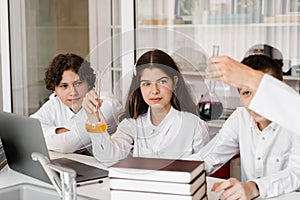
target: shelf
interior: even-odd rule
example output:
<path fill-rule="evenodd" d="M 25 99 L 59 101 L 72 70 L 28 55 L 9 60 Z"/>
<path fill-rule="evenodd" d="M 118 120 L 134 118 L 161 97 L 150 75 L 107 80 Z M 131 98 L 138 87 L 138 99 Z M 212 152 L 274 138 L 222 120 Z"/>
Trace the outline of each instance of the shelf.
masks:
<path fill-rule="evenodd" d="M 34 28 L 41 30 L 48 29 L 54 30 L 57 29 L 55 30 L 64 29 L 87 29 L 90 27 L 83 25 L 74 26 L 76 25 L 72 26 L 38 26 Z"/>
<path fill-rule="evenodd" d="M 182 74 L 185 75 L 200 76 L 205 76 L 205 72 L 195 71 L 181 71 Z"/>
<path fill-rule="evenodd" d="M 121 25 L 110 25 L 110 29 L 121 29 Z"/>
<path fill-rule="evenodd" d="M 256 23 L 250 24 L 252 23 L 246 24 L 175 24 L 157 25 L 138 25 L 138 28 L 215 28 L 222 27 L 226 28 L 227 27 L 232 28 L 251 27 L 290 27 L 294 26 L 296 27 L 300 26 L 300 22 L 298 23 L 292 22 L 294 23 Z"/>
<path fill-rule="evenodd" d="M 111 71 L 120 71 L 121 73 L 122 69 L 123 68 L 117 67 L 113 67 L 112 66 Z"/>
<path fill-rule="evenodd" d="M 212 127 L 221 128 L 223 125 L 225 121 L 226 120 L 210 120 L 212 121 L 207 121 L 207 125 L 210 127 Z"/>
<path fill-rule="evenodd" d="M 283 79 L 286 80 L 293 80 L 297 81 L 300 80 L 300 77 L 294 76 L 283 76 Z"/>
<path fill-rule="evenodd" d="M 205 72 L 193 71 L 182 71 L 183 76 L 184 75 L 195 76 L 203 76 L 201 77 L 205 76 Z M 283 76 L 283 79 L 286 80 L 293 80 L 297 81 L 300 80 L 300 77 L 294 76 Z"/>

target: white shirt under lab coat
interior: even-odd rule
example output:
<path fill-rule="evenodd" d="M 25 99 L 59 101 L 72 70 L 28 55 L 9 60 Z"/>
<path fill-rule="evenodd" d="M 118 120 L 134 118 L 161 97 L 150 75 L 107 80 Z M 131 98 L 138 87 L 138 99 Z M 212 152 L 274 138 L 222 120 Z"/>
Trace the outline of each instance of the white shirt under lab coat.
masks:
<path fill-rule="evenodd" d="M 30 116 L 30 117 L 38 119 L 41 123 L 46 143 L 49 151 L 51 150 L 63 153 L 71 153 L 75 151 L 79 150 L 91 145 L 91 141 L 89 135 L 86 131 L 85 126 L 85 122 L 87 121 L 87 117 L 84 109 L 83 108 L 77 113 L 72 112 L 60 99 L 60 98 L 53 93 L 50 95 L 49 99 L 37 112 Z M 116 102 L 110 98 L 103 98 L 103 102 L 101 108 L 104 115 L 108 124 L 108 129 L 110 134 L 114 133 L 116 129 L 117 125 L 117 115 L 120 109 Z M 64 133 L 58 134 L 54 133 L 56 129 L 63 127 L 69 129 L 70 131 Z"/>
<path fill-rule="evenodd" d="M 254 120 L 244 107 L 240 107 L 230 115 L 219 132 L 206 147 L 201 150 L 201 157 L 205 162 L 207 174 L 215 171 L 224 164 L 231 158 L 238 153 L 240 153 L 241 165 L 241 177 L 243 182 L 252 180 L 257 183 L 262 198 L 270 197 L 294 191 L 300 188 L 300 135 L 286 129 L 273 122 L 262 131 L 259 130 Z"/>
<path fill-rule="evenodd" d="M 199 152 L 202 147 L 209 141 L 209 136 L 206 123 L 197 116 L 187 112 L 181 112 L 171 107 L 171 109 L 163 120 L 158 126 L 154 126 L 151 121 L 150 114 L 150 110 L 136 119 L 124 119 L 119 125 L 115 134 L 110 137 L 107 133 L 101 134 L 96 134 L 90 133 L 93 146 L 93 154 L 99 161 L 106 162 L 113 162 L 127 157 L 131 151 L 135 157 L 151 157 L 158 158 L 183 159 Z"/>
<path fill-rule="evenodd" d="M 300 95 L 294 90 L 290 87 L 284 83 L 273 77 L 267 74 L 265 74 L 249 106 L 250 109 L 265 117 L 298 134 L 300 134 L 300 123 L 299 119 L 300 109 Z"/>

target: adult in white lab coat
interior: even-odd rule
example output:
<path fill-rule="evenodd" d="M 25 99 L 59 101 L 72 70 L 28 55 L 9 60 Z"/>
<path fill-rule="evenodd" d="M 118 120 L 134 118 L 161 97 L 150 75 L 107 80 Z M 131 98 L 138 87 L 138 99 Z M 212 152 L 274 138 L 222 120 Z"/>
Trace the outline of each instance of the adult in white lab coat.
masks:
<path fill-rule="evenodd" d="M 82 109 L 82 102 L 87 92 L 94 88 L 95 78 L 95 74 L 88 61 L 77 55 L 68 53 L 55 56 L 49 65 L 45 74 L 46 89 L 53 91 L 48 100 L 40 109 L 31 116 L 32 117 L 40 120 L 48 150 L 51 150 L 63 153 L 68 153 L 85 151 L 85 148 L 91 145 L 91 140 L 85 129 L 85 122 L 88 120 L 84 109 Z M 112 133 L 116 130 L 117 122 L 118 105 L 116 101 L 111 98 L 107 95 L 103 99 L 102 111 L 104 112 L 108 123 L 110 133 Z"/>
<path fill-rule="evenodd" d="M 216 56 L 210 58 L 211 65 L 208 69 L 210 78 L 223 81 L 226 83 L 236 87 L 247 87 L 255 91 L 255 95 L 249 105 L 249 109 L 250 109 L 265 117 L 298 134 L 300 134 L 299 130 L 300 126 L 298 116 L 300 112 L 300 95 L 294 90 L 284 83 L 269 75 L 257 70 L 255 70 L 227 56 Z"/>
<path fill-rule="evenodd" d="M 206 169 L 208 173 L 215 171 L 232 157 L 240 152 L 241 162 L 242 182 L 233 178 L 217 183 L 213 186 L 212 190 L 217 192 L 224 190 L 222 194 L 222 198 L 243 199 L 251 199 L 258 196 L 264 198 L 277 196 L 286 193 L 298 190 L 300 186 L 300 151 L 298 147 L 300 140 L 300 135 L 293 132 L 264 117 L 249 109 L 249 105 L 252 101 L 255 95 L 255 91 L 249 87 L 240 86 L 238 89 L 241 100 L 245 108 L 237 108 L 224 124 L 219 133 L 201 152 L 201 157 L 206 163 Z M 273 76 L 282 81 L 282 73 L 281 66 L 270 58 L 263 55 L 253 55 L 244 59 L 242 62 L 251 67 Z"/>
<path fill-rule="evenodd" d="M 156 49 L 144 53 L 138 60 L 135 66 L 134 72 L 125 107 L 125 112 L 122 117 L 122 121 L 118 126 L 117 131 L 111 136 L 106 133 L 98 134 L 90 133 L 92 141 L 94 155 L 99 161 L 110 162 L 122 159 L 126 157 L 131 153 L 135 156 L 140 157 L 150 157 L 176 159 L 184 159 L 198 153 L 203 146 L 209 141 L 208 131 L 205 122 L 196 115 L 196 106 L 193 102 L 188 92 L 187 87 L 179 70 L 172 58 L 165 52 Z M 83 106 L 89 113 L 96 112 L 96 108 L 99 103 L 96 94 L 90 92 L 84 100 Z"/>

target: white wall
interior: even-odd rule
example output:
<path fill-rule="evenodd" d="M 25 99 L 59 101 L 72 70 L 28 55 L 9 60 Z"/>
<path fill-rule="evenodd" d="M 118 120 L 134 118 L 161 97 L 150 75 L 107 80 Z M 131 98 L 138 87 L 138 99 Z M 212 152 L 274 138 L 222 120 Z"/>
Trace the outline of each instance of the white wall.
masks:
<path fill-rule="evenodd" d="M 0 97 L 1 95 L 0 102 L 0 110 L 4 109 L 3 108 L 3 101 L 2 96 L 3 98 L 2 87 L 2 69 L 1 54 L 1 47 L 0 49 L 0 95 L 1 93 Z M 1 37 L 1 25 L 0 27 L 0 39 Z M 0 47 L 1 45 L 1 39 L 0 41 Z M 1 14 L 0 17 L 1 18 Z M 1 22 L 1 19 L 0 20 Z"/>

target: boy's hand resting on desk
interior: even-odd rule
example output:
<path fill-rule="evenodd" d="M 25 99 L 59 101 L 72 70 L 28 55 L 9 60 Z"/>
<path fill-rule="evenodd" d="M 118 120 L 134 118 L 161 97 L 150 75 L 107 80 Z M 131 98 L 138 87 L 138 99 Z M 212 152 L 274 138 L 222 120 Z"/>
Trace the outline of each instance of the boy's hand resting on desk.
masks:
<path fill-rule="evenodd" d="M 69 129 L 65 128 L 57 128 L 55 131 L 56 134 L 59 134 L 70 131 Z"/>
<path fill-rule="evenodd" d="M 259 196 L 259 192 L 256 186 L 256 183 L 251 181 L 245 183 L 241 182 L 235 178 L 230 178 L 230 179 L 220 182 L 215 183 L 212 188 L 211 191 L 215 192 L 219 192 L 223 190 L 224 190 L 221 195 L 219 199 L 226 200 L 237 200 L 237 199 L 241 200 L 245 200 L 252 199 Z"/>

